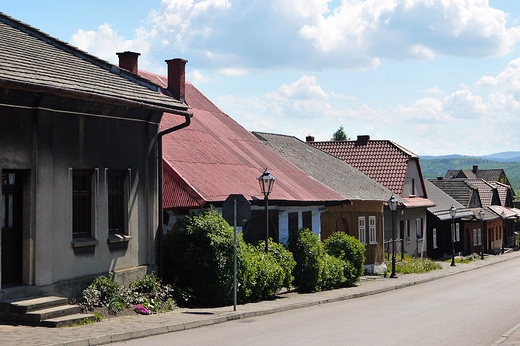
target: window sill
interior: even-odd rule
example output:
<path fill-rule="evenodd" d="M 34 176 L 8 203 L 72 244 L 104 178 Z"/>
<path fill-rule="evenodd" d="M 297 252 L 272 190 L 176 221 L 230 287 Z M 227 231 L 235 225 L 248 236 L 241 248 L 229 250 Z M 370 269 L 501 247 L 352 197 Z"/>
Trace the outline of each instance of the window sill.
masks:
<path fill-rule="evenodd" d="M 377 245 L 377 242 L 371 242 L 368 244 L 373 245 Z"/>
<path fill-rule="evenodd" d="M 91 238 L 79 238 L 77 239 L 73 239 L 71 243 L 72 247 L 74 248 L 78 248 L 95 246 L 99 244 L 99 241 L 95 239 Z"/>
<path fill-rule="evenodd" d="M 423 241 L 424 238 L 418 238 L 418 241 Z"/>
<path fill-rule="evenodd" d="M 107 239 L 107 243 L 109 244 L 118 243 L 129 242 L 132 238 L 132 237 L 128 235 L 118 234 L 111 234 Z"/>

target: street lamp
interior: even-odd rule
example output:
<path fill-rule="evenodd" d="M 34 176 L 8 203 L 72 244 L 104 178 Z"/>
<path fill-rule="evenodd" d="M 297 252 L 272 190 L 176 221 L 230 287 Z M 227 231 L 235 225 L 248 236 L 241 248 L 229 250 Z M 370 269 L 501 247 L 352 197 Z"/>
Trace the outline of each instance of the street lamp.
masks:
<path fill-rule="evenodd" d="M 478 214 L 478 217 L 481 222 L 481 258 L 483 261 L 484 257 L 484 235 L 483 220 L 485 212 L 481 209 Z"/>
<path fill-rule="evenodd" d="M 455 258 L 454 243 L 455 231 L 454 222 L 454 218 L 456 215 L 457 209 L 452 205 L 449 210 L 449 213 L 452 219 L 451 229 L 451 233 L 452 253 L 452 259 L 451 266 L 455 266 Z"/>
<path fill-rule="evenodd" d="M 266 234 L 265 251 L 267 254 L 268 250 L 269 228 L 268 203 L 268 197 L 271 192 L 274 185 L 276 179 L 270 173 L 267 168 L 266 168 L 262 175 L 257 178 L 261 191 L 264 196 L 265 205 L 266 225 Z"/>
<path fill-rule="evenodd" d="M 390 276 L 390 278 L 397 278 L 395 267 L 396 263 L 395 246 L 395 225 L 396 213 L 398 202 L 397 198 L 393 194 L 392 197 L 388 200 L 388 204 L 390 209 L 392 212 L 392 247 L 393 245 L 392 252 L 392 272 Z"/>

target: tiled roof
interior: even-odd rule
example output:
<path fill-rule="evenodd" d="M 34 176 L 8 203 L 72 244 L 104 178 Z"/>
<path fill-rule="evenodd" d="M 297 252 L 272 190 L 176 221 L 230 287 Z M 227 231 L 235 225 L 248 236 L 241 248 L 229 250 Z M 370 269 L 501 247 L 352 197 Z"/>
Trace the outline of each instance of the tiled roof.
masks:
<path fill-rule="evenodd" d="M 462 205 L 468 208 L 473 191 L 477 187 L 474 187 L 465 182 L 464 179 L 444 179 L 440 180 L 436 179 L 429 179 L 427 180 L 443 191 L 454 199 Z"/>
<path fill-rule="evenodd" d="M 190 83 L 186 83 L 186 102 L 192 108 L 193 116 L 190 126 L 163 137 L 163 160 L 169 167 L 165 174 L 170 174 L 192 197 L 191 201 L 197 200 L 202 205 L 222 202 L 231 194 L 243 194 L 248 200 L 263 200 L 257 180 L 266 167 L 277 180 L 269 198 L 272 203 L 311 203 L 336 202 L 345 201 L 347 198 L 312 178 L 274 151 L 219 109 L 196 88 Z M 183 204 L 187 201 L 178 194 L 169 194 L 170 200 L 165 199 L 164 204 L 170 208 L 178 208 L 191 207 Z M 166 112 L 161 121 L 161 130 L 180 124 L 181 119 Z M 141 75 L 155 82 L 168 84 L 165 77 L 140 70 Z"/>
<path fill-rule="evenodd" d="M 466 170 L 448 170 L 445 176 L 446 179 L 459 178 L 477 179 L 475 178 L 483 179 L 487 181 L 499 181 L 501 176 L 506 174 L 503 169 L 478 169 L 474 172 L 471 168 Z"/>
<path fill-rule="evenodd" d="M 495 187 L 493 186 L 488 182 L 482 179 L 466 179 L 465 182 L 477 189 L 478 189 L 482 205 L 483 206 L 488 206 L 492 205 L 493 200 L 493 196 L 496 191 Z"/>
<path fill-rule="evenodd" d="M 292 136 L 259 132 L 253 132 L 254 135 L 263 141 L 270 147 L 303 171 L 351 200 L 359 200 L 386 201 L 394 194 L 389 190 L 369 177 L 342 160 L 304 142 Z"/>
<path fill-rule="evenodd" d="M 428 208 L 429 213 L 430 212 L 441 220 L 447 220 L 451 219 L 451 215 L 449 214 L 449 210 L 452 205 L 457 209 L 456 218 L 468 217 L 472 217 L 474 216 L 473 212 L 446 193 L 439 188 L 434 185 L 431 181 L 425 180 L 425 185 L 428 195 L 429 199 L 435 202 L 436 206 Z"/>
<path fill-rule="evenodd" d="M 91 55 L 12 18 L 0 12 L 0 85 L 38 91 L 50 90 L 54 93 L 63 93 L 72 97 L 100 97 L 117 103 L 124 102 L 133 102 L 134 106 L 147 107 L 158 107 L 173 110 L 186 110 L 187 106 L 175 99 L 162 93 L 161 88 L 147 80 Z"/>
<path fill-rule="evenodd" d="M 342 159 L 398 195 L 401 195 L 404 186 L 408 168 L 409 159 L 418 159 L 417 155 L 389 140 L 373 140 L 363 141 L 355 140 L 353 141 L 336 141 L 308 142 L 314 146 Z"/>

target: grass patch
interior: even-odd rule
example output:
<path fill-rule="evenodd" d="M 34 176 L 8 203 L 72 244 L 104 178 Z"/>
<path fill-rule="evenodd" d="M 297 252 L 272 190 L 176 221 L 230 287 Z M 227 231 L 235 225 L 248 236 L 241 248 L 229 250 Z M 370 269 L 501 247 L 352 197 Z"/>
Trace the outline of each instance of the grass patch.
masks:
<path fill-rule="evenodd" d="M 418 258 L 414 259 L 406 259 L 403 261 L 396 261 L 396 272 L 403 274 L 409 274 L 426 273 L 435 270 L 442 269 L 442 266 L 438 263 L 435 262 L 428 258 Z M 387 261 L 386 264 L 388 268 L 391 268 L 391 261 Z"/>

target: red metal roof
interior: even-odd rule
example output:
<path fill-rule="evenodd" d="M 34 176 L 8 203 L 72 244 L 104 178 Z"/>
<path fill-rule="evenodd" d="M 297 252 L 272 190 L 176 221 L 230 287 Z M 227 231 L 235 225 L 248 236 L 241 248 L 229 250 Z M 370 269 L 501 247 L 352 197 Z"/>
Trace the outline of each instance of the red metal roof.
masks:
<path fill-rule="evenodd" d="M 190 126 L 163 137 L 163 159 L 170 169 L 165 169 L 165 181 L 174 180 L 179 184 L 164 194 L 164 205 L 170 208 L 192 207 L 196 202 L 200 204 L 222 202 L 231 194 L 242 194 L 249 199 L 263 199 L 257 180 L 266 167 L 277 180 L 269 198 L 273 201 L 308 202 L 343 201 L 345 197 L 312 178 L 278 154 L 223 112 L 190 83 L 186 83 L 186 103 L 192 107 L 193 117 Z M 177 115 L 165 113 L 161 122 L 161 130 L 177 125 L 184 120 Z M 167 78 L 141 71 L 139 74 L 166 88 Z M 183 188 L 185 193 L 173 192 L 179 188 Z"/>
<path fill-rule="evenodd" d="M 395 193 L 401 195 L 404 185 L 408 169 L 408 163 L 411 158 L 416 159 L 417 155 L 389 140 L 379 140 L 355 141 L 336 141 L 308 142 L 312 145 L 342 159 L 368 176 Z"/>

